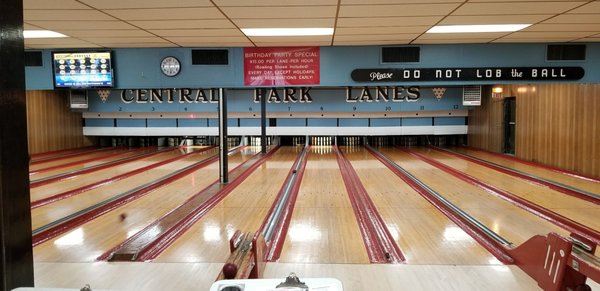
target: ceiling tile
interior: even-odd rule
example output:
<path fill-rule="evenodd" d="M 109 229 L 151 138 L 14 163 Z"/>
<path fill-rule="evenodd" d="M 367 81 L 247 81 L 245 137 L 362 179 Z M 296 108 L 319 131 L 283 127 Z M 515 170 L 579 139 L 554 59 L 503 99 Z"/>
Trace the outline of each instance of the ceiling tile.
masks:
<path fill-rule="evenodd" d="M 52 43 L 50 44 L 31 44 L 30 46 L 26 46 L 33 49 L 73 49 L 92 48 L 97 48 L 104 47 L 94 44 L 86 43 L 74 44 Z"/>
<path fill-rule="evenodd" d="M 358 27 L 354 28 L 340 27 L 336 28 L 335 33 L 336 36 L 343 35 L 372 34 L 387 34 L 410 33 L 422 33 L 428 30 L 431 26 L 398 26 L 396 27 L 379 27 L 375 28 L 367 27 Z"/>
<path fill-rule="evenodd" d="M 99 21 L 93 20 L 95 21 L 29 21 L 30 24 L 38 26 L 47 29 L 56 31 L 65 29 L 65 30 L 77 28 L 78 29 L 94 29 L 98 30 L 107 29 L 136 29 L 135 27 L 124 22 L 115 20 L 116 21 Z"/>
<path fill-rule="evenodd" d="M 169 41 L 177 43 L 198 43 L 209 42 L 216 43 L 220 42 L 225 44 L 226 43 L 233 43 L 250 42 L 245 36 L 235 36 L 231 37 L 219 36 L 197 37 L 166 37 Z"/>
<path fill-rule="evenodd" d="M 62 44 L 71 47 L 79 45 L 85 45 L 90 44 L 94 44 L 86 41 L 74 38 L 31 38 L 29 39 L 25 39 L 25 43 L 30 46 L 35 45 L 45 45 Z"/>
<path fill-rule="evenodd" d="M 438 22 L 443 16 L 430 16 L 428 17 L 397 17 L 375 18 L 339 18 L 338 20 L 337 27 L 367 27 L 390 26 L 431 26 Z"/>
<path fill-rule="evenodd" d="M 473 38 L 471 39 L 418 39 L 411 43 L 412 44 L 452 44 L 471 43 L 488 43 L 494 39 L 486 38 Z"/>
<path fill-rule="evenodd" d="M 98 11 L 94 10 L 52 10 L 46 9 L 48 10 L 24 10 L 24 20 L 29 22 L 33 21 L 42 20 L 69 20 L 73 21 L 80 20 L 84 20 L 86 21 L 92 19 L 96 21 L 117 20 L 112 17 Z"/>
<path fill-rule="evenodd" d="M 503 38 L 492 41 L 492 43 L 558 43 L 569 42 L 573 40 L 573 38 L 558 38 L 536 39 L 520 39 Z"/>
<path fill-rule="evenodd" d="M 24 9 L 58 9 L 56 8 L 65 9 L 90 9 L 89 7 L 78 2 L 74 0 L 50 0 L 52 1 L 46 0 L 23 0 L 23 5 Z"/>
<path fill-rule="evenodd" d="M 456 8 L 460 4 L 454 3 L 450 4 L 417 4 L 395 5 L 345 5 L 340 7 L 339 17 L 385 17 L 414 16 L 425 16 L 446 15 Z"/>
<path fill-rule="evenodd" d="M 143 30 L 136 29 L 120 30 L 108 30 L 102 29 L 100 30 L 62 30 L 59 32 L 69 36 L 76 37 L 113 37 L 117 38 L 128 37 L 138 37 L 151 36 L 153 35 Z"/>
<path fill-rule="evenodd" d="M 335 40 L 334 45 L 345 46 L 358 46 L 377 45 L 406 45 L 410 43 L 410 41 L 382 41 L 376 40 L 378 41 L 336 41 Z"/>
<path fill-rule="evenodd" d="M 442 20 L 439 24 L 444 25 L 460 25 L 483 24 L 531 24 L 536 23 L 554 16 L 553 14 L 547 14 L 533 15 L 529 14 L 525 15 L 514 15 L 509 15 L 463 15 L 459 16 L 451 15 Z"/>
<path fill-rule="evenodd" d="M 197 28 L 201 29 L 206 28 L 234 28 L 236 27 L 227 20 L 215 19 L 210 19 L 206 20 L 171 20 L 153 21 L 149 20 L 145 21 L 131 21 L 131 23 L 144 29 L 188 29 Z"/>
<path fill-rule="evenodd" d="M 246 7 L 269 6 L 310 6 L 337 5 L 338 1 L 336 0 L 214 0 L 215 4 L 222 7 L 229 7 L 242 6 Z"/>
<path fill-rule="evenodd" d="M 266 43 L 260 42 L 254 44 L 259 47 L 296 47 L 317 46 L 330 46 L 331 42 L 324 41 L 320 42 L 308 41 L 310 42 L 271 42 L 273 43 L 267 42 Z"/>
<path fill-rule="evenodd" d="M 250 37 L 251 41 L 255 43 L 263 43 L 276 42 L 280 43 L 293 42 L 297 43 L 300 42 L 304 43 L 315 42 L 327 42 L 327 41 L 331 42 L 332 36 L 294 36 L 290 37 Z"/>
<path fill-rule="evenodd" d="M 43 29 L 39 27 L 28 23 L 26 21 L 24 24 L 24 29 L 27 30 L 36 30 Z"/>
<path fill-rule="evenodd" d="M 213 7 L 213 4 L 208 0 L 177 0 L 173 1 L 157 0 L 78 0 L 97 9 L 115 9 L 138 8 L 163 8 L 186 7 Z M 52 2 L 55 0 L 51 0 L 47 2 Z"/>
<path fill-rule="evenodd" d="M 119 38 L 97 37 L 90 37 L 88 38 L 81 38 L 84 40 L 89 42 L 101 44 L 104 43 L 156 43 L 169 42 L 159 37 L 133 37 Z"/>
<path fill-rule="evenodd" d="M 501 15 L 506 14 L 510 15 L 527 14 L 547 14 L 562 13 L 578 6 L 586 2 L 573 1 L 569 2 L 553 2 L 549 1 L 542 4 L 541 6 L 539 2 L 513 2 L 508 4 L 499 2 L 497 3 L 467 3 L 462 6 L 452 13 L 452 15 Z"/>
<path fill-rule="evenodd" d="M 111 48 L 140 48 L 145 47 L 149 48 L 166 47 L 179 47 L 179 45 L 168 42 L 145 42 L 141 43 L 104 43 L 100 44 L 104 47 Z"/>
<path fill-rule="evenodd" d="M 316 18 L 335 17 L 337 9 L 337 6 L 295 6 L 291 7 L 223 7 L 222 10 L 230 19 L 257 19 L 274 18 L 278 19 L 285 18 Z M 313 24 L 307 22 L 305 25 L 310 26 Z"/>
<path fill-rule="evenodd" d="M 585 37 L 592 35 L 594 33 L 586 32 L 576 32 L 569 31 L 565 32 L 515 32 L 502 38 L 511 39 L 543 39 L 558 38 L 573 39 Z"/>
<path fill-rule="evenodd" d="M 588 14 L 593 13 L 600 14 L 600 1 L 594 1 L 583 6 L 568 12 L 570 14 Z"/>
<path fill-rule="evenodd" d="M 334 18 L 307 18 L 305 19 L 234 19 L 232 20 L 238 27 L 243 28 L 266 28 L 281 27 L 290 28 L 307 27 L 307 23 L 309 23 L 311 27 L 326 27 L 333 28 L 335 20 Z"/>
<path fill-rule="evenodd" d="M 371 40 L 376 41 L 402 41 L 411 40 L 419 36 L 421 34 L 387 34 L 381 35 L 376 35 L 336 35 L 333 41 L 367 41 Z"/>
<path fill-rule="evenodd" d="M 109 14 L 123 20 L 183 20 L 188 19 L 192 20 L 201 19 L 224 19 L 224 17 L 220 11 L 213 7 L 204 7 L 200 8 L 168 8 L 146 9 L 133 9 L 111 10 L 104 10 Z"/>
<path fill-rule="evenodd" d="M 505 32 L 495 32 L 493 33 L 427 33 L 422 35 L 419 39 L 426 40 L 433 40 L 438 39 L 442 40 L 451 39 L 493 39 L 501 37 L 509 34 Z"/>
<path fill-rule="evenodd" d="M 386 4 L 422 4 L 423 2 L 430 3 L 462 3 L 465 1 L 457 0 L 425 0 L 427 1 L 419 0 L 371 0 L 367 1 L 361 0 L 341 0 L 341 5 L 365 5 L 365 1 L 370 5 L 377 4 L 375 5 Z"/>
<path fill-rule="evenodd" d="M 533 25 L 522 30 L 522 32 L 533 31 L 571 31 L 575 32 L 580 31 L 585 31 L 589 32 L 600 31 L 600 23 L 596 24 L 539 24 Z"/>
<path fill-rule="evenodd" d="M 179 45 L 183 47 L 198 48 L 215 47 L 219 48 L 238 47 L 252 47 L 254 46 L 251 42 L 247 41 L 248 42 L 230 43 L 225 44 L 218 42 L 214 43 L 208 42 L 189 42 L 191 43 L 184 42 L 176 43 Z"/>
<path fill-rule="evenodd" d="M 162 29 L 151 30 L 149 31 L 159 36 L 170 37 L 182 37 L 205 36 L 245 36 L 239 29 L 220 29 L 216 28 L 214 29 L 170 29 L 172 30 Z"/>
<path fill-rule="evenodd" d="M 559 15 L 555 17 L 545 21 L 542 23 L 565 23 L 569 24 L 586 23 L 600 23 L 600 14 L 562 14 L 564 15 Z"/>

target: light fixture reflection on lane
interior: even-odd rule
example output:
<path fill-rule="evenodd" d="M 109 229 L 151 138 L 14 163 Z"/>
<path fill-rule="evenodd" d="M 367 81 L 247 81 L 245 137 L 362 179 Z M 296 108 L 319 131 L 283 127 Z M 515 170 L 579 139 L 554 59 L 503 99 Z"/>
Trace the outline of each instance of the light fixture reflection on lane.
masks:
<path fill-rule="evenodd" d="M 295 224 L 291 226 L 288 232 L 288 235 L 291 241 L 300 242 L 316 241 L 321 240 L 321 234 L 320 230 L 311 225 L 305 224 Z"/>
<path fill-rule="evenodd" d="M 54 245 L 59 246 L 66 246 L 83 245 L 84 239 L 84 232 L 82 228 L 80 227 L 70 232 L 58 239 L 54 241 Z"/>
<path fill-rule="evenodd" d="M 444 238 L 446 241 L 453 242 L 471 240 L 473 239 L 465 232 L 461 229 L 461 228 L 453 226 L 449 226 L 451 227 L 447 227 L 444 231 Z"/>
<path fill-rule="evenodd" d="M 203 231 L 203 237 L 205 241 L 208 241 L 213 242 L 222 241 L 221 236 L 221 228 L 217 225 L 206 225 Z"/>

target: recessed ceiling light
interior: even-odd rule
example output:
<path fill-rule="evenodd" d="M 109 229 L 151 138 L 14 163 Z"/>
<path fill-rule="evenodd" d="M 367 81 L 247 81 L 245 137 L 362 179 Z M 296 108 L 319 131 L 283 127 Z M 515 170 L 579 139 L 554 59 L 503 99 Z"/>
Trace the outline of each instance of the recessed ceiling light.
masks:
<path fill-rule="evenodd" d="M 56 32 L 48 30 L 26 30 L 22 33 L 24 34 L 24 38 L 58 38 L 67 37 L 66 35 Z"/>
<path fill-rule="evenodd" d="M 332 35 L 334 30 L 333 28 L 241 28 L 243 33 L 248 36 L 309 36 L 328 35 Z"/>
<path fill-rule="evenodd" d="M 520 30 L 526 28 L 532 24 L 494 24 L 492 25 L 443 25 L 435 26 L 428 30 L 427 33 L 468 33 L 491 32 L 512 32 Z"/>

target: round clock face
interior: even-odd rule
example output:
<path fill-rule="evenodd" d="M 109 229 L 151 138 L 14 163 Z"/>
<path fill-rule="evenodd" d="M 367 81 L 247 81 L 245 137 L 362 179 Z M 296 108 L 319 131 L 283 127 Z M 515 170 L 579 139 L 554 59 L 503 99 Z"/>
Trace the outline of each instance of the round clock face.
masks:
<path fill-rule="evenodd" d="M 180 72 L 181 66 L 181 65 L 178 59 L 174 57 L 170 56 L 163 58 L 160 65 L 161 69 L 161 70 L 166 76 L 170 76 L 171 77 L 176 75 Z"/>

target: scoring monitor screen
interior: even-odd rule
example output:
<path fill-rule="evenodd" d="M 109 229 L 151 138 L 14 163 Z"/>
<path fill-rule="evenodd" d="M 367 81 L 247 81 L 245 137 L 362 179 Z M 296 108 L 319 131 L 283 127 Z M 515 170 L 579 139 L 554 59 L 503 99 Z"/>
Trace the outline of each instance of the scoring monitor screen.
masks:
<path fill-rule="evenodd" d="M 53 55 L 54 79 L 54 86 L 57 88 L 92 88 L 113 87 L 113 76 L 111 52 L 81 52 L 71 53 L 55 52 Z"/>

